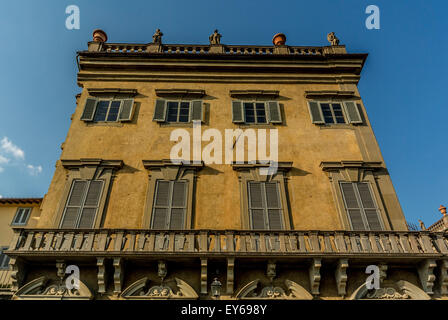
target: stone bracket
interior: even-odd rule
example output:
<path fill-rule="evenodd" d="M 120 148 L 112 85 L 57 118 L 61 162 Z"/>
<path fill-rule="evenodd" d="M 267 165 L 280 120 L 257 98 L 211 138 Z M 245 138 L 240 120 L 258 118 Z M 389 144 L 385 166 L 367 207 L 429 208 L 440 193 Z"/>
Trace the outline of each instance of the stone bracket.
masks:
<path fill-rule="evenodd" d="M 319 295 L 319 288 L 321 277 L 320 273 L 321 263 L 321 258 L 313 258 L 311 265 L 309 268 L 309 273 L 310 283 L 311 293 L 314 295 Z"/>
<path fill-rule="evenodd" d="M 434 283 L 436 278 L 434 274 L 434 269 L 437 265 L 435 261 L 436 260 L 430 259 L 425 261 L 419 266 L 418 271 L 423 290 L 428 294 L 431 295 L 433 294 L 433 289 Z"/>
<path fill-rule="evenodd" d="M 231 295 L 233 294 L 234 288 L 234 270 L 235 258 L 227 258 L 227 277 L 226 294 Z"/>
<path fill-rule="evenodd" d="M 26 268 L 25 263 L 21 260 L 23 259 L 11 257 L 10 260 L 9 264 L 12 271 L 11 276 L 11 290 L 14 292 L 18 291 L 22 286 L 25 278 L 26 272 Z"/>
<path fill-rule="evenodd" d="M 123 287 L 124 271 L 124 259 L 122 258 L 115 258 L 113 259 L 114 273 L 114 294 L 118 296 L 122 291 Z"/>
<path fill-rule="evenodd" d="M 348 277 L 347 276 L 347 269 L 349 265 L 348 263 L 348 259 L 339 259 L 335 273 L 335 276 L 337 285 L 338 295 L 342 296 L 343 298 L 346 294 L 346 286 Z"/>
<path fill-rule="evenodd" d="M 98 257 L 97 259 L 98 273 L 97 277 L 98 279 L 98 293 L 103 294 L 106 292 L 107 286 L 107 272 L 105 264 L 106 258 L 102 257 Z"/>
<path fill-rule="evenodd" d="M 440 293 L 443 295 L 448 295 L 448 260 L 441 260 L 439 269 L 440 271 L 440 281 L 439 279 L 440 285 Z"/>
<path fill-rule="evenodd" d="M 207 259 L 203 258 L 201 260 L 201 294 L 206 295 L 207 293 Z"/>

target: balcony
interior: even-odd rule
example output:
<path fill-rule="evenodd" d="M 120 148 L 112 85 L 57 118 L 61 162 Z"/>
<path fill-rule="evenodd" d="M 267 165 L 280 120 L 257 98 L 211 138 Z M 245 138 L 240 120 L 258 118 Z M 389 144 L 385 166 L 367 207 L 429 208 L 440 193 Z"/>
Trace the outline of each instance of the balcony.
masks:
<path fill-rule="evenodd" d="M 417 232 L 377 231 L 283 231 L 209 230 L 130 230 L 108 229 L 32 229 L 14 228 L 14 237 L 7 253 L 13 257 L 47 256 L 52 257 L 62 256 L 67 257 L 73 256 L 132 257 L 144 256 L 203 257 L 274 257 L 278 258 L 287 257 L 305 258 L 309 257 L 360 258 L 364 257 L 375 258 L 433 258 L 446 256 L 448 252 L 448 235 L 443 233 Z"/>

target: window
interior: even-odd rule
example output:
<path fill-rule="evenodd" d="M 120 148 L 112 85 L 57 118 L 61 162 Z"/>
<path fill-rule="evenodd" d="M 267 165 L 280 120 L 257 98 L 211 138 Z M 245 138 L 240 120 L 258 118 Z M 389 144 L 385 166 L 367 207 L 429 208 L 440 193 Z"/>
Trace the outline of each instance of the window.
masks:
<path fill-rule="evenodd" d="M 236 101 L 232 101 L 232 121 L 235 123 L 258 124 L 277 123 L 282 123 L 280 108 L 278 102 L 274 101 L 268 101 L 264 102 L 260 101 L 238 101 L 234 100 Z"/>
<path fill-rule="evenodd" d="M 9 268 L 9 262 L 10 258 L 5 254 L 3 253 L 9 248 L 5 247 L 1 247 L 0 250 L 0 270 L 4 270 Z"/>
<path fill-rule="evenodd" d="M 74 180 L 72 184 L 69 196 L 65 208 L 62 220 L 60 226 L 62 228 L 93 228 L 103 188 L 103 180 Z"/>
<path fill-rule="evenodd" d="M 375 230 L 373 231 L 384 230 L 381 222 L 378 208 L 370 189 L 369 183 L 361 182 L 341 182 L 340 185 L 342 192 L 347 213 L 353 230 Z"/>
<path fill-rule="evenodd" d="M 309 101 L 308 104 L 311 117 L 313 124 L 342 124 L 347 123 L 358 124 L 362 123 L 362 119 L 356 103 L 352 101 L 342 102 L 325 102 Z"/>
<path fill-rule="evenodd" d="M 32 208 L 18 208 L 18 209 L 14 218 L 12 222 L 12 225 L 26 225 L 27 222 L 31 212 Z"/>
<path fill-rule="evenodd" d="M 158 180 L 156 186 L 153 209 L 152 220 L 152 224 L 151 222 L 152 229 L 164 229 L 179 230 L 185 228 L 185 221 L 187 202 L 187 189 L 188 181 L 168 181 Z"/>
<path fill-rule="evenodd" d="M 198 100 L 194 101 L 190 101 L 157 99 L 156 101 L 155 110 L 154 114 L 153 121 L 159 122 L 176 123 L 189 123 L 195 120 L 204 121 L 204 110 L 202 101 Z"/>
<path fill-rule="evenodd" d="M 282 208 L 279 191 L 279 187 L 277 182 L 248 182 L 249 211 L 250 215 L 250 224 L 252 229 L 257 230 L 279 230 L 283 229 L 282 212 Z"/>
<path fill-rule="evenodd" d="M 81 120 L 85 121 L 96 122 L 108 122 L 129 121 L 132 119 L 133 111 L 134 99 L 100 99 L 88 98 L 85 105 Z"/>

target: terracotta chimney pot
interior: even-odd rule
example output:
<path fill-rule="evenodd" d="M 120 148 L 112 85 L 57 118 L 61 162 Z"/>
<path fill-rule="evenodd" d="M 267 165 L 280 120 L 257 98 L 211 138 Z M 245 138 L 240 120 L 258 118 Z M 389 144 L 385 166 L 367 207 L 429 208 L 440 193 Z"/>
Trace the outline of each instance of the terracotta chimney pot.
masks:
<path fill-rule="evenodd" d="M 275 34 L 272 41 L 273 41 L 274 46 L 280 46 L 285 45 L 286 41 L 286 37 L 285 34 L 281 33 L 276 33 L 278 34 Z"/>
<path fill-rule="evenodd" d="M 101 29 L 97 29 L 93 31 L 93 41 L 98 42 L 106 42 L 108 38 L 106 33 L 102 30 Z"/>
<path fill-rule="evenodd" d="M 438 210 L 444 215 L 442 216 L 446 216 L 447 214 L 447 208 L 442 205 L 441 205 Z"/>

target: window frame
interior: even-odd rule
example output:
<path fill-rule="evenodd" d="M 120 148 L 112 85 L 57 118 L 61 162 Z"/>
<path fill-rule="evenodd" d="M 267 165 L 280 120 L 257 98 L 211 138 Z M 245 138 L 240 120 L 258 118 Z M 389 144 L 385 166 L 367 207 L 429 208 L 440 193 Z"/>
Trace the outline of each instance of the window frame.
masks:
<path fill-rule="evenodd" d="M 87 196 L 88 192 L 90 189 L 91 182 L 96 181 L 101 182 L 101 189 L 99 197 L 97 203 L 95 214 L 93 219 L 92 228 L 94 228 L 96 223 L 95 224 L 98 214 L 98 212 L 101 206 L 101 201 L 103 196 L 104 188 L 106 181 L 103 179 L 76 179 L 76 178 L 72 180 L 69 193 L 66 199 L 61 220 L 60 218 L 59 228 L 63 228 L 62 227 L 67 210 L 70 207 L 74 208 L 78 208 L 78 212 L 76 221 L 74 229 L 79 229 L 79 224 L 81 219 L 83 208 L 93 208 L 93 206 L 86 206 L 85 203 Z M 76 181 L 86 181 L 87 183 L 82 195 L 81 202 L 80 206 L 69 206 L 69 201 L 71 197 Z"/>
<path fill-rule="evenodd" d="M 324 123 L 322 124 L 327 125 L 346 125 L 351 123 L 347 120 L 348 118 L 346 112 L 344 102 L 346 101 L 340 100 L 342 101 L 328 100 L 318 100 L 317 102 L 319 106 L 319 110 L 321 114 Z M 325 117 L 323 113 L 322 106 L 322 104 L 326 104 L 330 105 L 330 110 L 332 115 L 333 123 L 328 123 L 325 121 Z M 336 121 L 336 117 L 334 113 L 333 104 L 338 104 L 340 105 L 344 120 L 344 123 L 339 123 Z"/>
<path fill-rule="evenodd" d="M 188 205 L 189 181 L 185 179 L 174 180 L 160 179 L 155 180 L 155 188 L 151 218 L 150 229 L 154 229 L 155 210 L 158 208 L 162 208 L 167 209 L 168 214 L 167 215 L 168 220 L 166 221 L 167 229 L 165 230 L 176 230 L 171 228 L 172 209 L 184 209 L 183 222 L 183 229 L 186 229 L 186 224 Z M 169 194 L 168 205 L 164 206 L 156 205 L 156 199 L 158 192 L 159 182 L 169 182 Z M 174 186 L 175 182 L 181 182 L 185 184 L 184 197 L 185 201 L 185 205 L 182 207 L 177 206 L 173 206 L 173 196 Z"/>
<path fill-rule="evenodd" d="M 280 216 L 281 230 L 285 230 L 284 212 L 281 194 L 280 189 L 281 187 L 279 181 L 261 181 L 249 180 L 246 182 L 247 188 L 247 197 L 249 220 L 251 230 L 256 230 L 277 231 L 277 229 L 271 229 L 269 224 L 269 209 L 276 210 L 280 210 Z M 262 197 L 263 207 L 259 208 L 253 208 L 251 205 L 251 193 L 249 185 L 252 183 L 261 183 L 262 194 L 261 192 Z M 267 201 L 266 183 L 276 183 L 276 191 L 279 204 L 279 208 L 269 208 Z M 254 226 L 253 219 L 252 210 L 263 210 L 263 217 L 265 229 L 255 229 Z"/>
<path fill-rule="evenodd" d="M 270 123 L 268 117 L 268 106 L 267 108 L 268 101 L 252 100 L 239 100 L 242 104 L 242 108 L 244 120 L 243 124 L 254 125 L 266 125 Z M 245 104 L 248 103 L 252 103 L 254 106 L 254 118 L 255 122 L 247 122 L 246 113 L 246 109 Z M 265 122 L 258 122 L 257 116 L 256 113 L 256 104 L 258 103 L 263 104 L 264 106 Z"/>
<path fill-rule="evenodd" d="M 349 181 L 339 181 L 338 183 L 343 200 L 345 209 L 347 215 L 348 221 L 352 230 L 354 230 L 350 217 L 349 210 L 354 208 L 348 208 L 346 197 L 344 193 L 342 188 L 342 184 L 352 184 L 355 195 L 356 200 L 359 208 L 355 208 L 360 210 L 362 220 L 364 225 L 365 231 L 385 231 L 385 227 L 382 219 L 380 209 L 377 202 L 376 198 L 370 183 L 366 181 L 359 181 L 355 182 Z M 373 208 L 365 208 L 360 195 L 359 191 L 358 184 L 366 184 L 370 193 L 371 198 L 375 207 Z M 369 224 L 365 210 L 369 210 L 370 209 L 375 209 L 379 222 L 381 226 L 382 230 L 372 230 Z"/>
<path fill-rule="evenodd" d="M 0 270 L 9 270 L 9 265 L 10 257 L 7 256 L 4 252 L 8 250 L 8 247 L 2 246 L 4 247 L 0 247 Z M 6 264 L 5 266 L 5 262 L 7 262 Z"/>
<path fill-rule="evenodd" d="M 19 207 L 16 212 L 10 225 L 13 226 L 23 226 L 27 225 L 29 219 L 33 208 L 31 207 Z M 25 222 L 22 223 L 18 222 L 17 223 L 15 222 L 17 217 L 18 217 L 19 213 L 22 210 L 27 210 L 28 212 Z M 21 218 L 20 220 L 24 219 L 23 218 L 23 212 Z"/>
<path fill-rule="evenodd" d="M 192 104 L 193 100 L 172 99 L 171 99 L 165 99 L 166 108 L 165 113 L 165 123 L 172 124 L 187 124 L 192 122 L 191 120 Z M 172 102 L 178 103 L 177 112 L 177 120 L 175 121 L 170 121 L 168 120 L 169 108 L 169 103 Z M 188 103 L 188 121 L 186 122 L 181 122 L 179 121 L 180 111 L 180 107 L 182 102 Z"/>
<path fill-rule="evenodd" d="M 106 98 L 99 98 L 101 99 L 96 98 L 95 107 L 95 111 L 91 122 L 94 123 L 113 123 L 122 122 L 119 120 L 124 100 L 125 99 L 118 99 L 110 98 L 104 99 Z M 96 115 L 98 110 L 98 104 L 103 101 L 107 101 L 109 102 L 107 112 L 105 116 L 105 120 L 101 121 L 96 121 L 95 118 Z M 120 104 L 117 115 L 117 119 L 114 121 L 108 121 L 107 119 L 110 111 L 111 105 L 113 101 L 120 101 Z"/>

